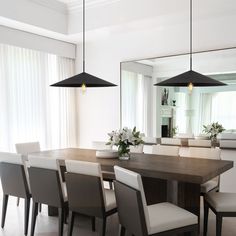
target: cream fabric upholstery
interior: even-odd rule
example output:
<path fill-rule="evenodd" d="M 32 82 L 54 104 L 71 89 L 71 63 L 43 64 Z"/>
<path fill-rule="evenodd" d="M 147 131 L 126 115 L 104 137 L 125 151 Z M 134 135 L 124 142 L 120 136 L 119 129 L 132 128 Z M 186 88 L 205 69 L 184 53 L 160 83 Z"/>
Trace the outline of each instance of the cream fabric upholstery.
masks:
<path fill-rule="evenodd" d="M 15 144 L 17 154 L 18 153 L 26 156 L 27 155 L 30 153 L 32 153 L 39 152 L 40 150 L 40 146 L 39 142 L 31 142 L 27 143 L 19 143 Z"/>
<path fill-rule="evenodd" d="M 194 138 L 194 134 L 190 133 L 179 133 L 174 137 L 180 138 L 189 139 Z"/>
<path fill-rule="evenodd" d="M 161 144 L 170 145 L 181 146 L 181 139 L 177 138 L 161 138 Z"/>
<path fill-rule="evenodd" d="M 107 211 L 108 211 L 116 207 L 116 201 L 115 197 L 114 190 L 112 190 L 104 189 L 103 181 L 102 177 L 101 166 L 99 163 L 86 162 L 80 161 L 66 160 L 65 162 L 66 166 L 66 170 L 69 172 L 79 174 L 93 176 L 99 177 L 101 179 L 101 183 L 103 194 L 104 203 L 106 210 Z"/>
<path fill-rule="evenodd" d="M 197 147 L 209 147 L 210 149 L 211 145 L 211 140 L 207 140 L 193 139 L 189 139 L 188 142 L 188 146 Z"/>
<path fill-rule="evenodd" d="M 149 234 L 153 234 L 178 228 L 190 225 L 197 224 L 198 220 L 197 216 L 191 213 L 186 210 L 167 202 L 163 202 L 163 203 L 156 204 L 148 206 L 148 213 L 150 221 L 149 231 L 148 232 Z"/>
<path fill-rule="evenodd" d="M 214 179 L 209 181 L 208 181 L 205 183 L 201 185 L 201 193 L 206 193 L 210 191 L 218 186 L 218 179 Z"/>
<path fill-rule="evenodd" d="M 146 143 L 153 143 L 153 144 L 157 143 L 157 138 L 153 137 L 143 137 L 143 141 Z"/>
<path fill-rule="evenodd" d="M 137 146 L 130 146 L 130 152 L 133 153 L 143 153 L 143 149 L 144 145 L 142 144 L 141 144 Z"/>
<path fill-rule="evenodd" d="M 13 164 L 24 165 L 24 164 L 22 156 L 23 155 L 17 154 L 4 152 L 0 152 L 0 162 L 4 162 Z"/>
<path fill-rule="evenodd" d="M 220 140 L 220 147 L 225 148 L 236 148 L 236 140 Z"/>
<path fill-rule="evenodd" d="M 152 154 L 160 155 L 173 156 L 179 156 L 179 146 L 171 146 L 163 145 L 157 144 L 159 145 L 153 145 L 152 148 Z"/>
<path fill-rule="evenodd" d="M 109 150 L 113 148 L 109 145 L 106 145 L 107 142 L 97 141 L 93 141 L 92 144 L 92 148 L 96 150 L 107 150 L 108 149 Z"/>
<path fill-rule="evenodd" d="M 205 198 L 214 209 L 218 212 L 236 212 L 236 193 L 231 193 L 215 192 L 211 192 L 207 194 L 206 194 Z"/>
<path fill-rule="evenodd" d="M 28 161 L 29 167 L 35 167 L 45 169 L 53 170 L 58 171 L 60 182 L 62 190 L 64 200 L 66 201 L 67 199 L 67 193 L 66 188 L 62 180 L 61 172 L 60 168 L 59 161 L 50 157 L 40 157 L 32 155 L 29 155 L 28 157 Z"/>
<path fill-rule="evenodd" d="M 141 177 L 139 174 L 117 166 L 114 166 L 115 173 L 116 179 L 120 182 L 125 184 L 139 191 L 140 191 L 142 199 L 148 234 L 152 234 L 169 230 L 190 225 L 199 223 L 197 216 L 187 211 L 172 204 L 166 202 L 147 206 L 145 195 L 144 191 Z"/>
<path fill-rule="evenodd" d="M 187 152 L 183 155 L 187 155 L 185 157 L 199 158 L 212 159 L 220 159 L 220 155 L 221 151 L 219 148 L 207 148 L 193 147 L 189 147 L 188 152 Z"/>

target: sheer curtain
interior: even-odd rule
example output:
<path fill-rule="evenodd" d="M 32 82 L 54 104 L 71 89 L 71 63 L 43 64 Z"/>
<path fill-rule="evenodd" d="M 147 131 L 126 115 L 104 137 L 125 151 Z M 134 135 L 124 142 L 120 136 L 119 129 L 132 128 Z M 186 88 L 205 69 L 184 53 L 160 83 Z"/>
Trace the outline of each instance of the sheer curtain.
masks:
<path fill-rule="evenodd" d="M 60 57 L 42 52 L 21 48 L 5 45 L 0 45 L 0 139 L 0 151 L 15 151 L 14 144 L 20 142 L 39 141 L 43 149 L 52 148 L 58 148 L 72 146 L 76 146 L 76 95 L 74 89 L 69 89 L 50 87 L 49 85 L 57 81 L 61 80 L 74 74 L 74 60 Z"/>

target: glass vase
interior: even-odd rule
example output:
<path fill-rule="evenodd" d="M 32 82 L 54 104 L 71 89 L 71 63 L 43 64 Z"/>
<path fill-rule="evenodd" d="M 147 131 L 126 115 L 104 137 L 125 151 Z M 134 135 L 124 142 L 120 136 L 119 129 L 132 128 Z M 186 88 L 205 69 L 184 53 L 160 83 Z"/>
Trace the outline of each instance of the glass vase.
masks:
<path fill-rule="evenodd" d="M 129 160 L 130 158 L 130 150 L 128 145 L 121 145 L 118 147 L 118 151 L 119 159 L 122 160 Z"/>

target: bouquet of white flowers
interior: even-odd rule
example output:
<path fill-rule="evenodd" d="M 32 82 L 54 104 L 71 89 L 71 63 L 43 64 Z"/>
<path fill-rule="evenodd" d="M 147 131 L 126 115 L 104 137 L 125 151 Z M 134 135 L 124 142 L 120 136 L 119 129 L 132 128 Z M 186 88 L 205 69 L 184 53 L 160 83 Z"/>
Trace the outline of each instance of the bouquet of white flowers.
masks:
<path fill-rule="evenodd" d="M 136 127 L 132 128 L 134 129 L 129 129 L 126 127 L 123 128 L 123 129 L 116 131 L 112 131 L 112 132 L 108 134 L 110 138 L 109 139 L 109 143 L 108 141 L 107 145 L 116 146 L 118 146 L 118 152 L 120 157 L 125 155 L 129 155 L 130 150 L 129 147 L 132 146 L 137 146 L 144 143 L 142 139 L 143 136 L 141 135 L 139 131 L 136 131 Z"/>
<path fill-rule="evenodd" d="M 210 134 L 210 139 L 213 141 L 215 141 L 217 137 L 217 135 L 221 133 L 225 130 L 222 125 L 217 122 L 213 123 L 209 125 L 205 126 L 204 124 L 203 127 L 203 132 L 207 134 Z"/>

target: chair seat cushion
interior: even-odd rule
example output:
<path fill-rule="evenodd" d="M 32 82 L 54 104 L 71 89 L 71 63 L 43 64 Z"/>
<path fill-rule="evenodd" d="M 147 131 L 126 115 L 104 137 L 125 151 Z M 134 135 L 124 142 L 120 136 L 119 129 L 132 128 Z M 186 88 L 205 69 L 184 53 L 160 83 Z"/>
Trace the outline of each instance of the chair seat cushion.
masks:
<path fill-rule="evenodd" d="M 117 207 L 116 202 L 116 200 L 114 190 L 106 189 L 104 189 L 105 197 L 106 198 L 105 201 L 105 205 L 106 211 L 109 211 Z"/>
<path fill-rule="evenodd" d="M 206 193 L 210 191 L 218 186 L 218 181 L 216 180 L 212 180 L 208 181 L 205 183 L 201 185 L 201 193 Z"/>
<path fill-rule="evenodd" d="M 148 228 L 148 232 L 149 234 L 153 234 L 173 229 L 190 225 L 197 224 L 198 220 L 197 216 L 191 213 L 186 210 L 167 202 L 163 202 L 165 203 L 154 204 L 154 205 L 147 206 L 150 225 L 146 228 Z"/>
<path fill-rule="evenodd" d="M 231 193 L 213 192 L 209 192 L 211 193 L 207 193 L 205 197 L 206 201 L 218 212 L 236 212 L 236 193 Z"/>

